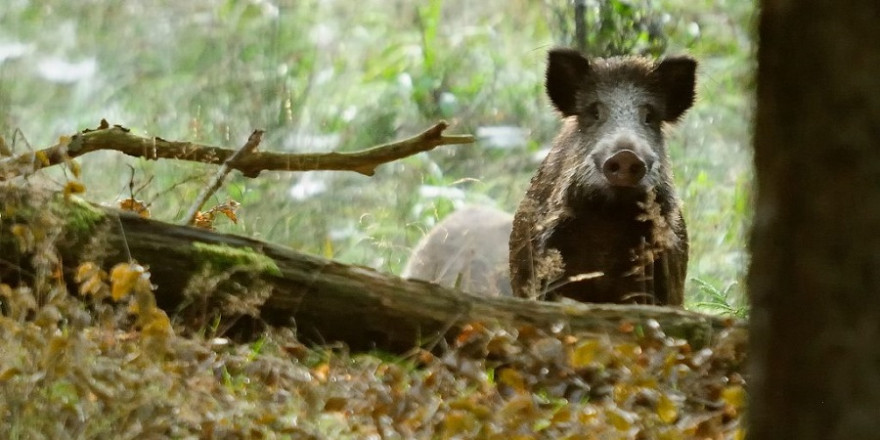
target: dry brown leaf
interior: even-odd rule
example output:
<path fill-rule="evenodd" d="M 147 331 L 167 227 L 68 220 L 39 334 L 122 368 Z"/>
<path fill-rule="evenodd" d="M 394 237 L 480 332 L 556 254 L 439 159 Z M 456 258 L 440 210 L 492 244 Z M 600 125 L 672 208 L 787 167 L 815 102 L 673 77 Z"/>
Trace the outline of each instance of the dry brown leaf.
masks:
<path fill-rule="evenodd" d="M 65 200 L 68 200 L 71 195 L 84 193 L 86 188 L 81 182 L 77 181 L 69 181 L 64 185 L 63 193 Z"/>
<path fill-rule="evenodd" d="M 138 215 L 143 218 L 150 218 L 151 214 L 149 209 L 146 203 L 140 200 L 133 198 L 128 198 L 119 202 L 119 209 L 123 210 L 123 211 L 136 213 Z"/>

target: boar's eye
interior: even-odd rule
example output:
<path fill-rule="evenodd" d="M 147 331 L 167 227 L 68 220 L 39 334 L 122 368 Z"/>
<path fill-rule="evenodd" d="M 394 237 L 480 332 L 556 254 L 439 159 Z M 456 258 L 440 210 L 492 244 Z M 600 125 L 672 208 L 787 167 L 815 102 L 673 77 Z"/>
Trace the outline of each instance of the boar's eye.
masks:
<path fill-rule="evenodd" d="M 643 122 L 646 125 L 655 125 L 659 123 L 659 119 L 657 110 L 653 106 L 647 105 L 642 108 Z"/>
<path fill-rule="evenodd" d="M 587 106 L 585 111 L 585 115 L 590 118 L 597 120 L 600 118 L 600 106 L 598 102 L 594 102 Z"/>

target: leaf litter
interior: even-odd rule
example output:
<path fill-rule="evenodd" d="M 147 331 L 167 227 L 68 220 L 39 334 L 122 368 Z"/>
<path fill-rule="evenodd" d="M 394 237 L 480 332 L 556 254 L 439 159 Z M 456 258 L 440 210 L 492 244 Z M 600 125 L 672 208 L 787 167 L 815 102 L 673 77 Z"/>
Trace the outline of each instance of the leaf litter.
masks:
<path fill-rule="evenodd" d="M 163 315 L 109 323 L 79 316 L 80 325 L 74 328 L 71 311 L 82 313 L 80 300 L 54 305 L 42 321 L 0 316 L 0 334 L 5 342 L 0 361 L 0 415 L 14 422 L 0 428 L 2 436 L 79 431 L 78 438 L 163 436 L 188 438 L 286 438 L 597 439 L 743 439 L 746 383 L 741 372 L 745 363 L 743 335 L 733 328 L 720 332 L 712 345 L 695 351 L 684 341 L 666 336 L 655 323 L 642 337 L 614 335 L 578 335 L 532 328 L 513 329 L 474 323 L 465 327 L 446 349 L 436 354 L 417 349 L 403 358 L 381 353 L 355 354 L 340 346 L 305 347 L 288 328 L 272 330 L 257 342 L 246 344 L 169 330 Z M 4 295 L 28 295 L 27 291 L 4 286 Z"/>

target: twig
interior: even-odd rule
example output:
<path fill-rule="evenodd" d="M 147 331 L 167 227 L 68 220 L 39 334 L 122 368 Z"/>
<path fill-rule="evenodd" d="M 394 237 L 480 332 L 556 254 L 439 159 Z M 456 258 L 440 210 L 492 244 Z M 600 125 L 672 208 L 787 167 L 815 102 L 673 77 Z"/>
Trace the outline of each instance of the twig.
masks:
<path fill-rule="evenodd" d="M 67 158 L 74 158 L 98 150 L 115 150 L 130 156 L 155 160 L 160 158 L 192 161 L 211 164 L 220 164 L 225 162 L 237 151 L 224 148 L 187 142 L 168 141 L 158 137 L 148 138 L 132 134 L 127 128 L 117 125 L 111 126 L 102 120 L 102 124 L 97 130 L 87 130 L 72 137 L 70 142 L 61 144 L 38 151 L 0 160 L 0 182 L 42 168 L 59 164 Z M 445 121 L 441 121 L 425 131 L 410 138 L 354 152 L 338 152 L 303 154 L 295 154 L 261 151 L 246 156 L 230 164 L 230 168 L 238 170 L 248 177 L 257 177 L 261 171 L 302 171 L 325 170 L 352 171 L 369 176 L 373 175 L 377 166 L 445 145 L 474 143 L 472 135 L 444 135 L 443 131 L 449 126 Z"/>
<path fill-rule="evenodd" d="M 242 147 L 226 160 L 217 172 L 209 184 L 205 186 L 191 207 L 185 218 L 185 224 L 191 225 L 194 224 L 197 214 L 208 198 L 218 190 L 226 176 L 231 172 L 235 163 L 239 160 L 253 153 L 258 147 L 261 141 L 264 131 L 260 130 L 255 130 L 249 137 L 247 141 Z"/>

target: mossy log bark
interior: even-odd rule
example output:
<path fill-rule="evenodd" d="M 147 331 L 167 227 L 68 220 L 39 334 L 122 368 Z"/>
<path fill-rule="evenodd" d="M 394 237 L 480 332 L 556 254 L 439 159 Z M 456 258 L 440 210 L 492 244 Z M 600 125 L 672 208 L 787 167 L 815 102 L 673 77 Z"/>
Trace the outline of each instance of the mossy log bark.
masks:
<path fill-rule="evenodd" d="M 355 350 L 376 348 L 400 352 L 435 342 L 445 336 L 452 336 L 465 325 L 476 321 L 518 326 L 524 325 L 608 334 L 622 334 L 620 328 L 635 328 L 655 319 L 666 333 L 687 339 L 695 346 L 705 345 L 722 329 L 734 326 L 737 331 L 745 331 L 742 323 L 680 309 L 649 306 L 596 305 L 540 302 L 515 298 L 491 298 L 472 295 L 420 281 L 407 280 L 367 268 L 348 265 L 297 252 L 287 248 L 251 239 L 185 226 L 173 225 L 79 202 L 59 202 L 61 218 L 68 219 L 64 239 L 56 241 L 65 265 L 65 273 L 71 278 L 77 264 L 84 261 L 97 261 L 106 269 L 119 262 L 130 262 L 129 258 L 149 267 L 159 305 L 171 312 L 194 301 L 183 293 L 195 283 L 206 284 L 214 276 L 223 277 L 235 272 L 230 282 L 219 284 L 208 300 L 212 301 L 229 294 L 246 295 L 254 288 L 268 293 L 260 307 L 260 320 L 272 325 L 294 326 L 303 341 L 317 343 L 343 342 Z M 4 231 L 0 236 L 0 245 L 7 255 L 18 246 L 9 230 L 14 226 L 7 217 L 2 224 Z M 22 275 L 11 273 L 7 264 L 0 272 L 1 283 Z M 11 222 L 28 223 L 32 221 L 20 211 Z M 27 261 L 27 255 L 19 255 L 7 261 Z M 212 271 L 206 276 L 206 266 Z"/>

